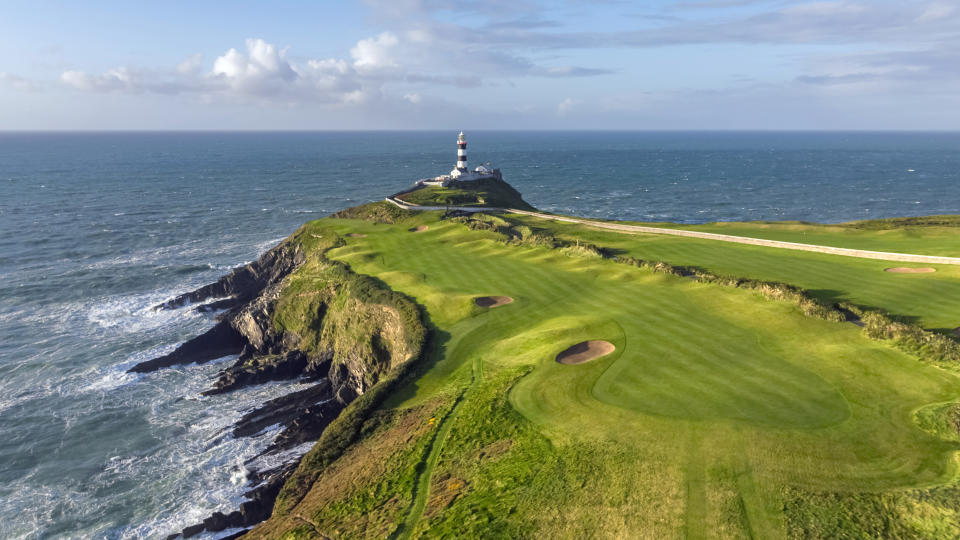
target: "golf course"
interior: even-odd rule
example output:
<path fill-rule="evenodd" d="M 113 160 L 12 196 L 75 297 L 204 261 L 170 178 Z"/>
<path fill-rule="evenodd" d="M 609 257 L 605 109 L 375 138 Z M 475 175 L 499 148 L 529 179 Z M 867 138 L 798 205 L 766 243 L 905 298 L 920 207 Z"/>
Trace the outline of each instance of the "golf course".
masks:
<path fill-rule="evenodd" d="M 253 538 L 483 537 L 488 538 L 947 538 L 960 536 L 960 489 L 957 457 L 960 446 L 960 347 L 954 329 L 960 325 L 960 266 L 907 264 L 673 236 L 624 233 L 529 216 L 404 211 L 381 202 L 306 224 L 299 234 L 339 240 L 323 255 L 414 300 L 423 310 L 431 335 L 411 374 L 365 416 L 356 441 L 320 467 L 309 453 L 300 466 L 297 497 L 283 491 L 271 518 L 248 533 Z M 830 246 L 960 257 L 960 220 L 864 222 L 830 226 L 795 223 L 710 224 L 689 229 Z M 923 266 L 932 272 L 888 272 L 886 268 Z"/>

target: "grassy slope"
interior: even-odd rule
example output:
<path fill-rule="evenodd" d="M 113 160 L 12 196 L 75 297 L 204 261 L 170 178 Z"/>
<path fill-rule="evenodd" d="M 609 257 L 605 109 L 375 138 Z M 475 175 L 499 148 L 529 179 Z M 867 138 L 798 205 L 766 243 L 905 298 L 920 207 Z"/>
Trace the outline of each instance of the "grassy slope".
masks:
<path fill-rule="evenodd" d="M 419 354 L 425 338 L 419 311 L 414 303 L 366 276 L 353 274 L 344 264 L 325 259 L 324 253 L 331 248 L 345 244 L 343 239 L 331 230 L 315 227 L 302 227 L 293 237 L 311 257 L 287 279 L 284 289 L 279 296 L 273 318 L 274 327 L 281 332 L 290 332 L 298 337 L 298 348 L 313 356 L 326 350 L 334 350 L 333 365 L 352 361 L 364 364 L 368 384 L 374 384 L 384 373 Z"/>
<path fill-rule="evenodd" d="M 531 206 L 523 200 L 520 193 L 507 183 L 501 180 L 491 179 L 482 179 L 474 181 L 454 181 L 446 187 L 428 186 L 400 196 L 401 200 L 423 206 L 486 206 L 504 208 L 512 208 L 532 210 Z"/>
<path fill-rule="evenodd" d="M 954 453 L 960 445 L 948 432 L 954 409 L 935 405 L 960 398 L 959 377 L 864 337 L 857 327 L 803 317 L 791 303 L 769 301 L 750 291 L 697 283 L 599 259 L 572 257 L 545 249 L 502 245 L 488 232 L 471 230 L 428 213 L 396 226 L 349 220 L 323 220 L 324 227 L 368 234 L 329 254 L 361 273 L 373 275 L 427 307 L 436 330 L 428 372 L 387 402 L 395 415 L 419 419 L 407 445 L 391 448 L 372 435 L 357 448 L 390 463 L 389 474 L 361 477 L 333 495 L 319 482 L 301 504 L 258 529 L 268 536 L 381 536 L 390 529 L 400 536 L 505 536 L 580 537 L 589 535 L 666 537 L 795 536 L 960 534 L 955 521 Z M 681 239 L 640 238 L 588 231 L 582 235 L 641 255 L 666 254 L 675 262 L 765 273 L 796 284 L 829 282 L 839 295 L 932 320 L 938 316 L 925 303 L 956 304 L 955 276 L 934 273 L 935 289 L 912 304 L 876 278 L 883 263 Z M 618 346 L 615 354 L 583 366 L 560 366 L 551 360 L 558 351 L 583 339 L 606 339 Z M 472 305 L 472 297 L 487 294 L 509 294 L 516 302 L 488 312 Z M 430 225 L 427 232 L 407 232 L 416 222 Z M 929 432 L 921 431 L 913 417 L 918 409 Z"/>

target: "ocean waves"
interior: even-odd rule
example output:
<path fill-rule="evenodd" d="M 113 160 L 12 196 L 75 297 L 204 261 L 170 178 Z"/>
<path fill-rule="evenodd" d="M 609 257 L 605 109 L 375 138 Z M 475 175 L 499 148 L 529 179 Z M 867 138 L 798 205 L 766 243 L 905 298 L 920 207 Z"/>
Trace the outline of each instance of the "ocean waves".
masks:
<path fill-rule="evenodd" d="M 6 136 L 0 151 L 4 179 L 0 189 L 0 538 L 67 537 L 148 538 L 165 536 L 218 510 L 234 510 L 248 485 L 246 462 L 266 449 L 277 427 L 243 440 L 231 437 L 231 426 L 245 411 L 300 386 L 275 382 L 216 396 L 200 396 L 230 358 L 137 376 L 126 371 L 138 362 L 162 355 L 213 325 L 213 316 L 190 308 L 154 311 L 157 304 L 212 281 L 280 242 L 307 220 L 371 200 L 448 169 L 450 133 L 384 133 L 221 134 L 51 134 L 57 145 L 46 144 L 44 135 Z M 552 133 L 480 132 L 471 137 L 472 158 L 493 162 L 529 202 L 543 210 L 592 217 L 649 221 L 702 222 L 721 220 L 796 219 L 819 221 L 960 212 L 956 171 L 960 169 L 960 136 L 949 134 Z M 247 466 L 268 468 L 308 450 L 306 443 L 283 455 L 262 456 Z"/>

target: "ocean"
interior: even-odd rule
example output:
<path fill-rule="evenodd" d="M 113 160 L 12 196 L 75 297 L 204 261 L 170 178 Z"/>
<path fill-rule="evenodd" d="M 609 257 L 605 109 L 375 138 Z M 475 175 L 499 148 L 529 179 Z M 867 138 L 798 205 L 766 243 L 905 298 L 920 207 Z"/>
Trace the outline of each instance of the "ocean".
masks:
<path fill-rule="evenodd" d="M 230 358 L 137 376 L 125 372 L 131 365 L 166 352 L 214 324 L 211 315 L 182 310 L 154 312 L 153 305 L 207 283 L 271 247 L 303 223 L 345 207 L 380 199 L 420 178 L 448 172 L 456 162 L 455 132 L 144 133 L 0 133 L 0 538 L 157 538 L 175 532 L 217 511 L 235 510 L 249 486 L 243 462 L 266 448 L 276 429 L 253 438 L 233 439 L 229 429 L 244 411 L 290 390 L 290 383 L 272 383 L 218 396 L 199 396 Z M 960 133 L 467 132 L 470 165 L 491 161 L 532 205 L 547 211 L 592 217 L 689 223 L 723 220 L 805 220 L 823 222 L 960 212 Z"/>

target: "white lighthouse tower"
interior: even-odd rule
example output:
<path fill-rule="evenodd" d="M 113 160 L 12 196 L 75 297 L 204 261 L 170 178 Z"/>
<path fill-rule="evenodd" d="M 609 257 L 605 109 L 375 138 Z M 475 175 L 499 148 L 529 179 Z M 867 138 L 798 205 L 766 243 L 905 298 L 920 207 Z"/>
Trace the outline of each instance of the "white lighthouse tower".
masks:
<path fill-rule="evenodd" d="M 467 144 L 464 133 L 461 131 L 458 136 L 457 143 L 458 148 L 457 155 L 457 162 L 455 168 L 451 171 L 450 176 L 455 179 L 468 172 L 467 163 L 467 157 L 466 150 Z"/>
<path fill-rule="evenodd" d="M 424 178 L 416 181 L 415 186 L 420 186 L 424 185 L 433 186 L 441 186 L 445 187 L 455 180 L 460 182 L 473 180 L 492 179 L 496 179 L 503 180 L 499 169 L 491 167 L 489 162 L 485 165 L 481 165 L 470 171 L 467 165 L 467 155 L 466 151 L 467 143 L 464 133 L 461 131 L 458 136 L 457 141 L 458 152 L 456 165 L 450 173 L 430 178 Z"/>

